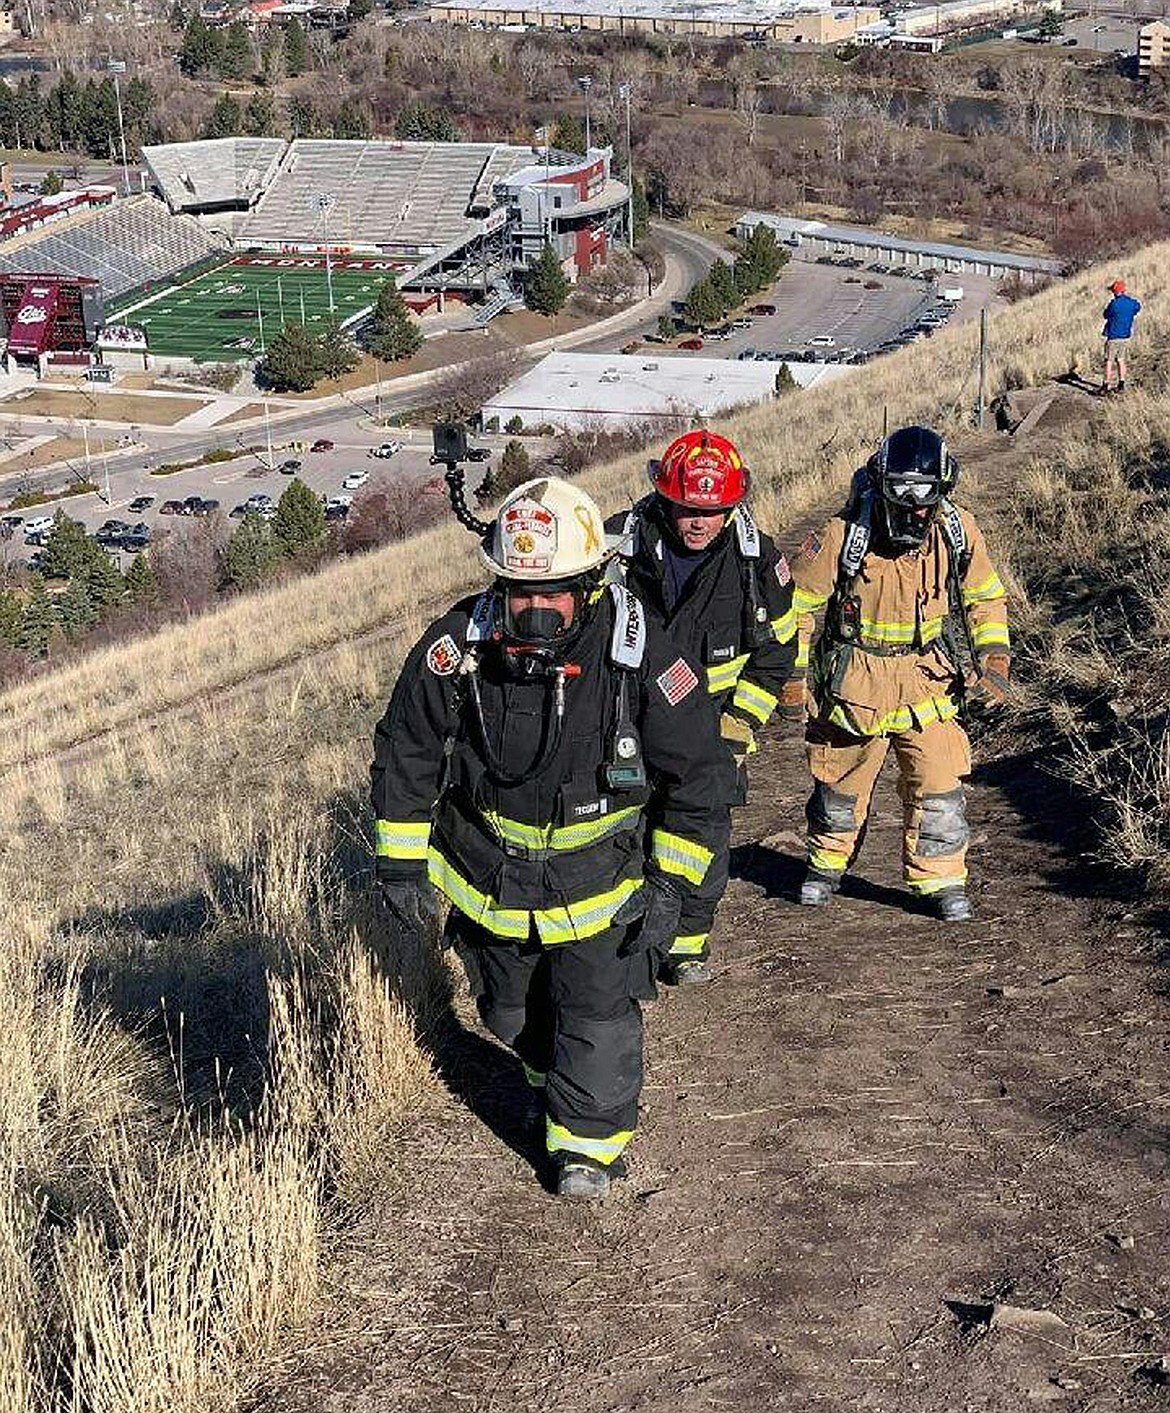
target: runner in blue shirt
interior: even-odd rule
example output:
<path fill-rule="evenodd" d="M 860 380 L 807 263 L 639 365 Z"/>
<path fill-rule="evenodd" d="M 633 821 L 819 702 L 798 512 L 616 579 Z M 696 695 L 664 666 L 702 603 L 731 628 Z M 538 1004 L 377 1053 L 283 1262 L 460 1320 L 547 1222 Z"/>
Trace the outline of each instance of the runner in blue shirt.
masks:
<path fill-rule="evenodd" d="M 1127 371 L 1125 346 L 1132 333 L 1134 320 L 1141 308 L 1140 302 L 1126 292 L 1126 283 L 1122 280 L 1117 280 L 1109 287 L 1112 297 L 1103 312 L 1104 319 L 1103 336 L 1105 341 L 1103 395 L 1113 391 L 1111 387 L 1115 360 L 1117 365 L 1118 377 L 1116 388 L 1117 393 L 1124 392 Z"/>

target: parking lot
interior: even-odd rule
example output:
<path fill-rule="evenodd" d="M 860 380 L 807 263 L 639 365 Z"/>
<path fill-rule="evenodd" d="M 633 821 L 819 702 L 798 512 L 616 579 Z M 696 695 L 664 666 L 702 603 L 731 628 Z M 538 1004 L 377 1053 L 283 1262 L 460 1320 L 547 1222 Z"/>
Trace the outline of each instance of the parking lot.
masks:
<path fill-rule="evenodd" d="M 752 307 L 773 306 L 775 314 L 750 314 L 737 322 L 748 327 L 702 332 L 702 356 L 814 362 L 858 363 L 926 336 L 931 332 L 916 326 L 942 309 L 942 323 L 969 317 L 995 293 L 987 278 L 939 274 L 937 279 L 926 278 L 926 272 L 907 269 L 842 257 L 804 258 L 798 254 L 772 289 L 753 298 Z M 955 306 L 941 299 L 941 289 L 963 288 L 964 298 Z M 646 331 L 654 342 L 658 331 Z M 686 338 L 673 345 L 682 349 Z"/>
<path fill-rule="evenodd" d="M 320 440 L 332 443 L 328 448 L 315 452 L 306 447 L 301 451 L 274 441 L 271 467 L 266 444 L 230 460 L 164 475 L 123 469 L 116 479 L 116 492 L 110 503 L 94 493 L 16 512 L 22 520 L 1 544 L 7 561 L 29 561 L 39 546 L 25 542 L 25 526 L 39 518 L 52 517 L 58 508 L 94 533 L 108 520 L 120 520 L 133 528 L 144 524 L 147 534 L 132 541 L 139 549 L 187 518 L 186 514 L 163 513 L 163 505 L 197 499 L 218 501 L 213 510 L 235 525 L 240 517 L 231 514 L 254 496 L 269 496 L 273 505 L 295 475 L 327 501 L 359 495 L 365 486 L 385 477 L 400 485 L 420 487 L 441 477 L 443 468 L 430 465 L 431 441 L 429 433 L 397 429 L 387 432 L 350 423 L 323 432 Z M 373 449 L 391 440 L 400 443 L 401 449 L 386 459 L 370 455 Z M 469 486 L 477 485 L 485 463 L 467 466 Z M 122 568 L 128 567 L 132 552 L 110 544 Z M 480 439 L 495 457 L 504 439 L 487 437 Z M 95 458 L 93 473 L 100 485 L 103 481 L 100 461 Z M 141 497 L 152 497 L 149 507 L 130 509 Z M 346 480 L 365 475 L 369 480 L 346 487 Z M 436 484 L 436 493 L 446 493 Z"/>

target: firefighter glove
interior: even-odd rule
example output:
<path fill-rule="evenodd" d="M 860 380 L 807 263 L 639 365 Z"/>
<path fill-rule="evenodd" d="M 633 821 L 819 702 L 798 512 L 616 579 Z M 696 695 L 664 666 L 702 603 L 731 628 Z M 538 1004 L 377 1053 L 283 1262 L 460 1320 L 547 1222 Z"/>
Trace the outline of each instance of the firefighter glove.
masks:
<path fill-rule="evenodd" d="M 388 916 L 388 920 L 399 932 L 427 935 L 434 929 L 438 916 L 434 892 L 429 883 L 422 877 L 415 879 L 381 879 L 378 884 L 382 909 Z"/>
<path fill-rule="evenodd" d="M 971 690 L 971 698 L 984 709 L 996 709 L 1005 705 L 1010 698 L 1010 658 L 1007 654 L 989 653 L 982 658 L 980 674 Z"/>
<path fill-rule="evenodd" d="M 781 690 L 778 709 L 778 715 L 784 720 L 800 723 L 804 721 L 806 714 L 806 694 L 805 679 L 795 678 L 785 683 Z"/>
<path fill-rule="evenodd" d="M 753 730 L 747 723 L 735 715 L 725 712 L 720 717 L 720 734 L 733 757 L 737 766 L 742 768 L 748 755 L 753 754 L 757 749 Z"/>
<path fill-rule="evenodd" d="M 677 932 L 682 903 L 681 894 L 660 876 L 650 874 L 636 892 L 630 896 L 614 916 L 614 926 L 634 925 L 619 949 L 619 955 L 625 956 L 655 950 L 665 955 L 673 943 Z"/>

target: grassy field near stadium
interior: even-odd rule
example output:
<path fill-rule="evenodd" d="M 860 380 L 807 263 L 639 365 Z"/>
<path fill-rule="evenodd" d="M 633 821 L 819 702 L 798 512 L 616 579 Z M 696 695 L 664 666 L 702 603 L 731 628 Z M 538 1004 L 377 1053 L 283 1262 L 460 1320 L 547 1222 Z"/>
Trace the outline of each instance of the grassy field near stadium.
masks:
<path fill-rule="evenodd" d="M 145 329 L 152 354 L 210 361 L 235 361 L 256 358 L 284 323 L 304 322 L 310 330 L 322 330 L 329 318 L 329 298 L 324 261 L 300 258 L 273 260 L 263 263 L 256 257 L 241 258 L 158 293 L 139 298 L 108 316 Z M 389 268 L 383 261 L 333 262 L 332 283 L 336 319 L 342 321 L 373 303 Z"/>

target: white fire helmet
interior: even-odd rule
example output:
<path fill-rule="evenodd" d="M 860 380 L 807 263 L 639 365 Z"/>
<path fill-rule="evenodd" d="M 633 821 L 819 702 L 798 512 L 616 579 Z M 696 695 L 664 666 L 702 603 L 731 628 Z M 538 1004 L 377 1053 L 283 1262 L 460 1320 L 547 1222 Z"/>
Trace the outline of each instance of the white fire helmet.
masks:
<path fill-rule="evenodd" d="M 497 578 L 526 583 L 565 581 L 587 573 L 602 566 L 616 550 L 618 539 L 609 542 L 599 508 L 587 493 L 560 478 L 546 477 L 528 481 L 511 492 L 500 507 L 491 530 L 484 540 L 480 551 L 484 564 Z"/>

